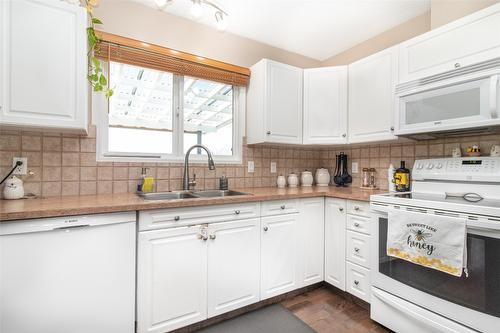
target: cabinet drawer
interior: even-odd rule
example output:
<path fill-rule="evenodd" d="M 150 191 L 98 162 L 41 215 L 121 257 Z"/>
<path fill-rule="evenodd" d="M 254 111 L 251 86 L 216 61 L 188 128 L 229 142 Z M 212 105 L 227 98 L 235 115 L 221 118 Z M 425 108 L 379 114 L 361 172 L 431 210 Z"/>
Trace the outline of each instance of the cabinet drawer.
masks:
<path fill-rule="evenodd" d="M 274 201 L 268 201 L 262 202 L 261 207 L 261 216 L 270 216 L 286 214 L 294 213 L 298 213 L 299 209 L 298 208 L 299 203 L 298 200 L 276 200 Z"/>
<path fill-rule="evenodd" d="M 346 291 L 363 300 L 370 303 L 370 288 L 371 290 L 370 281 L 370 271 L 367 269 L 351 263 L 347 262 L 346 265 Z"/>
<path fill-rule="evenodd" d="M 346 224 L 347 229 L 354 231 L 359 232 L 366 234 L 370 234 L 370 221 L 371 221 L 369 217 L 365 217 L 350 215 L 348 215 L 347 218 L 347 226 Z"/>
<path fill-rule="evenodd" d="M 357 215 L 370 217 L 370 207 L 369 202 L 361 201 L 353 201 L 349 200 L 348 202 L 347 200 L 347 210 L 348 214 L 352 214 Z"/>
<path fill-rule="evenodd" d="M 140 211 L 139 216 L 139 229 L 140 231 L 174 227 L 196 224 L 220 222 L 232 220 L 236 220 L 259 217 L 260 209 L 260 203 L 253 203 L 231 204 L 225 205 L 177 208 Z"/>
<path fill-rule="evenodd" d="M 370 267 L 369 256 L 370 240 L 370 236 L 363 234 L 351 231 L 346 231 L 346 259 L 352 262 L 362 266 L 368 268 Z"/>

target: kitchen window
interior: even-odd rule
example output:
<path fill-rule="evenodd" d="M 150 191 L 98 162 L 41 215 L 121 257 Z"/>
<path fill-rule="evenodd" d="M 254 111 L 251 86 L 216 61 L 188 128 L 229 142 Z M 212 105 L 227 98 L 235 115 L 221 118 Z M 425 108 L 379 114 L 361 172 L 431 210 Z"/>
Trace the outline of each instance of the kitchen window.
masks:
<path fill-rule="evenodd" d="M 95 117 L 98 128 L 98 159 L 105 161 L 109 160 L 120 161 L 169 161 L 178 162 L 183 161 L 184 155 L 188 148 L 195 144 L 202 144 L 208 147 L 213 154 L 216 161 L 227 163 L 241 163 L 242 127 L 244 103 L 241 97 L 244 93 L 244 88 L 227 84 L 188 76 L 178 75 L 153 69 L 115 62 L 110 62 L 108 67 L 110 83 L 114 93 L 107 103 L 101 103 L 101 107 L 94 108 Z M 201 155 L 206 153 L 202 150 L 193 150 L 192 159 L 206 160 Z"/>
<path fill-rule="evenodd" d="M 95 54 L 102 62 L 102 67 L 109 80 L 109 86 L 115 93 L 108 99 L 96 92 L 93 96 L 93 120 L 97 128 L 97 157 L 99 161 L 148 162 L 183 162 L 185 153 L 194 144 L 206 145 L 212 153 L 215 161 L 221 163 L 242 163 L 242 142 L 245 114 L 245 88 L 248 83 L 250 72 L 245 68 L 118 36 L 99 32 L 100 40 L 95 50 Z M 206 163 L 205 151 L 195 149 L 191 153 L 191 160 Z"/>

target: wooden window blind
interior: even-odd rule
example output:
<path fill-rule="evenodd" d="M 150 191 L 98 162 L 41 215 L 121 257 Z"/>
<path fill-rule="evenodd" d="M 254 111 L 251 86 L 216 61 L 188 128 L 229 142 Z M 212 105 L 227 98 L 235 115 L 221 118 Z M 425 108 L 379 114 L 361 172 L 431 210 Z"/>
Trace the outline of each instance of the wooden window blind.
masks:
<path fill-rule="evenodd" d="M 113 61 L 169 72 L 180 75 L 184 75 L 238 86 L 247 86 L 250 76 L 250 69 L 186 53 L 160 46 L 108 33 L 98 31 L 97 34 L 100 40 L 94 51 L 97 58 L 107 61 Z"/>

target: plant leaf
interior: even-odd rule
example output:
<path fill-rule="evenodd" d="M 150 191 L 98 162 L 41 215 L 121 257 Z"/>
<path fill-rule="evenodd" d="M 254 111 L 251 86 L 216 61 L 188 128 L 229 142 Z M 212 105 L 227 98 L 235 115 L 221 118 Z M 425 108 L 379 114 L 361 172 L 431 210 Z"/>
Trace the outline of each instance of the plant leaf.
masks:
<path fill-rule="evenodd" d="M 101 20 L 97 18 L 92 18 L 92 22 L 95 24 L 103 24 Z"/>
<path fill-rule="evenodd" d="M 100 84 L 104 86 L 107 84 L 107 80 L 105 76 L 102 73 L 99 78 L 99 84 Z"/>
<path fill-rule="evenodd" d="M 93 88 L 94 91 L 96 92 L 103 91 L 103 86 L 99 84 L 96 84 Z"/>
<path fill-rule="evenodd" d="M 113 90 L 109 89 L 105 92 L 107 93 L 105 94 L 107 98 L 111 98 L 109 97 L 113 96 L 113 92 L 114 94 Z"/>

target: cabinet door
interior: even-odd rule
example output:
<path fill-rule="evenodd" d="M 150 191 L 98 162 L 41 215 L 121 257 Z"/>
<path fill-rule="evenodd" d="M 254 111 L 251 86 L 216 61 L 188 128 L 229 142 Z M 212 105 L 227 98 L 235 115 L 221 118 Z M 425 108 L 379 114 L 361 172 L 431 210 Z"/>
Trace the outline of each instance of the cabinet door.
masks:
<path fill-rule="evenodd" d="M 266 142 L 297 144 L 302 144 L 302 69 L 273 61 L 268 60 L 266 66 L 266 104 L 265 110 L 266 114 Z"/>
<path fill-rule="evenodd" d="M 350 143 L 369 142 L 395 139 L 394 133 L 395 91 L 395 86 L 397 78 L 397 46 L 380 52 L 349 65 L 349 127 L 348 134 Z"/>
<path fill-rule="evenodd" d="M 1 102 L 0 122 L 4 125 L 11 126 L 32 127 L 86 132 L 88 111 L 87 104 L 87 46 L 86 33 L 87 17 L 85 9 L 77 5 L 57 0 L 16 0 L 16 1 L 0 1 L 1 28 L 0 49 L 2 60 L 1 81 Z"/>
<path fill-rule="evenodd" d="M 260 219 L 250 219 L 234 222 L 228 222 L 215 224 L 209 226 L 208 255 L 208 317 L 212 317 L 259 301 L 260 271 Z"/>
<path fill-rule="evenodd" d="M 325 200 L 325 281 L 334 286 L 342 290 L 345 290 L 345 255 L 346 211 L 346 200 L 327 198 Z"/>
<path fill-rule="evenodd" d="M 299 256 L 301 264 L 299 265 L 300 279 L 301 286 L 306 286 L 323 281 L 324 271 L 324 244 L 325 240 L 324 225 L 324 198 L 312 198 L 308 199 L 302 199 L 300 205 L 300 214 L 298 238 L 300 245 L 300 251 Z"/>
<path fill-rule="evenodd" d="M 138 332 L 161 333 L 169 331 L 206 319 L 207 313 L 207 240 L 199 239 L 200 235 L 205 233 L 200 226 L 195 227 L 185 227 L 153 231 L 140 232 L 138 243 L 137 310 Z"/>
<path fill-rule="evenodd" d="M 303 144 L 342 144 L 347 142 L 347 66 L 339 66 L 337 67 L 331 67 L 308 69 L 304 69 L 304 98 L 303 119 L 304 123 Z"/>
<path fill-rule="evenodd" d="M 262 218 L 261 245 L 261 299 L 264 299 L 291 291 L 298 288 L 298 274 L 297 267 L 299 262 L 298 257 L 296 231 L 298 219 L 298 214 L 289 214 L 287 215 L 268 217 Z"/>
<path fill-rule="evenodd" d="M 455 70 L 463 67 L 496 58 L 500 56 L 500 3 L 450 23 L 400 44 L 400 65 L 399 82 L 401 83 L 415 80 L 449 71 Z"/>

